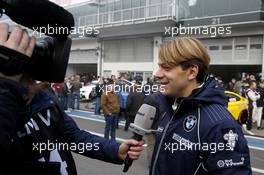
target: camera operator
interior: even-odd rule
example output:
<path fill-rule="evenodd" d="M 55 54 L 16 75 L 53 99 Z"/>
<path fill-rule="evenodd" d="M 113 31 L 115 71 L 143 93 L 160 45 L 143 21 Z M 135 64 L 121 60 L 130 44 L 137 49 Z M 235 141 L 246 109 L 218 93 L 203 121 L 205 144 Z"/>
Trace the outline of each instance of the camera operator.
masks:
<path fill-rule="evenodd" d="M 77 175 L 75 164 L 70 149 L 60 149 L 56 148 L 51 150 L 45 149 L 41 151 L 37 149 L 38 145 L 50 142 L 54 143 L 73 144 L 89 144 L 95 146 L 90 149 L 78 150 L 79 147 L 74 151 L 85 156 L 97 159 L 104 161 L 118 164 L 122 164 L 127 154 L 134 160 L 138 159 L 144 143 L 143 141 L 139 142 L 134 140 L 128 140 L 121 144 L 114 141 L 105 139 L 91 134 L 78 128 L 78 127 L 71 117 L 70 117 L 60 109 L 55 96 L 52 92 L 42 89 L 47 87 L 47 83 L 36 84 L 34 80 L 29 75 L 23 74 L 12 76 L 7 76 L 0 72 L 0 165 L 0 174 L 10 174 L 45 175 L 66 174 Z M 26 31 L 17 26 L 13 30 L 9 35 L 9 25 L 0 22 L 0 45 L 4 46 L 31 57 L 35 44 L 36 40 L 28 35 Z"/>

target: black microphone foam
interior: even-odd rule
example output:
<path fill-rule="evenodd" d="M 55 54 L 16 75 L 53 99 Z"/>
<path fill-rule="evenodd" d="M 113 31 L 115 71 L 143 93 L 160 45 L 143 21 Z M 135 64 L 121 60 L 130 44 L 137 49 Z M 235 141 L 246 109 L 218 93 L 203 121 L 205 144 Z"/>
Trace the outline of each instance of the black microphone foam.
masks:
<path fill-rule="evenodd" d="M 61 28 L 65 28 L 64 32 L 55 32 L 52 34 L 46 34 L 54 37 L 65 37 L 69 35 L 71 30 L 74 25 L 74 20 L 73 15 L 62 7 L 54 3 L 47 0 L 0 0 L 0 6 L 5 10 L 5 14 L 7 14 L 11 19 L 17 23 L 34 30 L 35 28 L 38 32 L 41 27 L 47 27 L 49 26 L 55 29 Z"/>

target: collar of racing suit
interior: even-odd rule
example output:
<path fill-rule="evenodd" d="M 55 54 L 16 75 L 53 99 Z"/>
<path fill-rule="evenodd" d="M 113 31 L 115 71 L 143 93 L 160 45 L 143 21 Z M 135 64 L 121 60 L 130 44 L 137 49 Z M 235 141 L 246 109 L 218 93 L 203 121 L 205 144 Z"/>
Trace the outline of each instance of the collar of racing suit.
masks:
<path fill-rule="evenodd" d="M 206 79 L 206 80 L 201 86 L 193 90 L 190 96 L 186 97 L 180 97 L 176 99 L 176 100 L 169 97 L 160 97 L 160 104 L 171 117 L 175 110 L 175 106 L 179 106 L 177 104 L 181 103 L 180 107 L 177 112 L 177 114 L 181 114 L 186 113 L 186 109 L 187 110 L 197 107 L 201 104 L 219 104 L 227 107 L 228 99 L 224 92 L 224 89 L 219 86 L 214 77 L 210 77 Z"/>

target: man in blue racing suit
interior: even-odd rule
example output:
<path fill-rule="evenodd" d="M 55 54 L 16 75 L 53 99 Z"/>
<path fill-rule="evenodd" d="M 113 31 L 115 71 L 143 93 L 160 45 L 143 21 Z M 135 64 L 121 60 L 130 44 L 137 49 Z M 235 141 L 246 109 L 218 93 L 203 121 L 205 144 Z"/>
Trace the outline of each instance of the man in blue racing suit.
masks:
<path fill-rule="evenodd" d="M 182 37 L 165 43 L 161 46 L 159 56 L 159 68 L 156 75 L 161 84 L 161 94 L 154 97 L 159 106 L 159 110 L 162 111 L 151 164 L 150 175 L 252 175 L 251 168 L 249 150 L 246 139 L 244 137 L 240 126 L 233 118 L 226 108 L 227 106 L 227 98 L 223 90 L 219 87 L 214 78 L 206 76 L 210 61 L 210 58 L 205 48 L 201 42 L 194 38 Z"/>

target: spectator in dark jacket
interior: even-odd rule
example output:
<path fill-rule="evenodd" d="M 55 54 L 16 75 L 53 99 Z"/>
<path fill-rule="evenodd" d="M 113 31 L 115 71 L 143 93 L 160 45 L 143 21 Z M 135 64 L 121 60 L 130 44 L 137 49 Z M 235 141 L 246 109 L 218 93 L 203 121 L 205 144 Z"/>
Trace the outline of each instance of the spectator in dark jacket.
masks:
<path fill-rule="evenodd" d="M 72 109 L 76 109 L 79 110 L 80 108 L 80 90 L 82 87 L 82 83 L 80 81 L 80 76 L 78 75 L 76 75 L 73 83 L 72 84 L 71 90 L 72 94 L 72 98 L 71 101 L 72 99 L 71 105 Z"/>
<path fill-rule="evenodd" d="M 68 79 L 66 78 L 65 78 L 63 83 L 61 83 L 61 88 L 58 92 L 58 96 L 61 106 L 63 110 L 67 110 L 68 106 L 68 87 L 66 83 L 67 83 Z"/>
<path fill-rule="evenodd" d="M 103 81 L 101 78 L 98 84 L 97 84 L 95 88 L 96 96 L 95 101 L 96 99 L 95 104 L 95 114 L 98 114 L 96 115 L 100 114 L 101 104 L 100 105 L 101 101 L 100 103 L 101 96 L 103 92 L 104 87 L 102 86 L 104 86 Z"/>
<path fill-rule="evenodd" d="M 236 79 L 234 78 L 232 78 L 232 79 L 228 84 L 227 90 L 232 91 L 234 91 L 234 88 L 236 83 Z"/>
<path fill-rule="evenodd" d="M 149 95 L 153 93 L 152 88 L 152 87 L 154 83 L 153 81 L 154 81 L 152 77 L 148 77 L 147 80 L 147 82 L 144 86 L 144 93 L 145 95 Z"/>
<path fill-rule="evenodd" d="M 134 122 L 135 116 L 140 107 L 143 103 L 145 98 L 145 96 L 143 92 L 137 92 L 137 88 L 140 88 L 140 85 L 137 84 L 132 92 L 129 93 L 127 100 L 127 118 L 125 126 L 125 131 L 127 131 L 130 124 Z"/>

